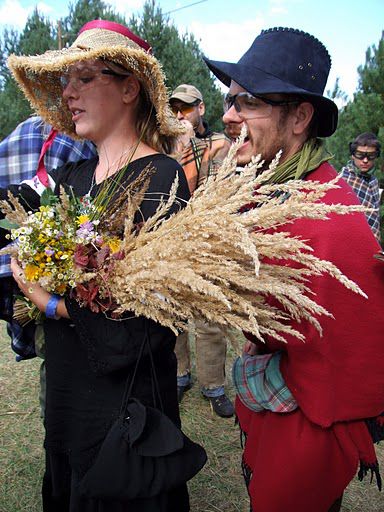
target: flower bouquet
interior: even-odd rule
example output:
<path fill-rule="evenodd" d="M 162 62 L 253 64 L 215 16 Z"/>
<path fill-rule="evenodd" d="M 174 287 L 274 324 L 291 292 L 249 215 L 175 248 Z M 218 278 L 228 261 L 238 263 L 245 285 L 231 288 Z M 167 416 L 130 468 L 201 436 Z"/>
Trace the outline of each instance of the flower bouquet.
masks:
<path fill-rule="evenodd" d="M 19 260 L 26 280 L 32 282 L 38 282 L 45 290 L 62 296 L 69 293 L 94 312 L 107 311 L 113 315 L 113 309 L 117 306 L 113 301 L 106 285 L 112 271 L 114 262 L 123 256 L 120 250 L 121 240 L 118 236 L 111 234 L 110 226 L 118 220 L 111 209 L 107 207 L 107 197 L 114 192 L 110 185 L 93 200 L 89 194 L 82 197 L 76 197 L 71 190 L 67 194 L 62 187 L 59 197 L 49 188 L 45 189 L 40 199 L 40 206 L 36 212 L 25 211 L 17 198 L 9 194 L 9 202 L 3 201 L 2 210 L 5 214 L 5 219 L 0 220 L 0 226 L 11 231 L 6 236 L 12 243 L 0 252 L 11 254 Z M 19 319 L 24 323 L 22 314 L 28 312 L 28 317 L 33 317 L 38 311 L 24 298 L 18 302 Z M 123 192 L 132 189 L 150 174 L 150 169 L 146 169 L 140 178 Z"/>
<path fill-rule="evenodd" d="M 241 142 L 241 138 L 233 147 L 218 173 L 197 190 L 185 208 L 167 218 L 167 213 L 176 199 L 177 178 L 168 197 L 161 201 L 155 214 L 140 226 L 135 225 L 134 217 L 145 195 L 150 173 L 148 169 L 111 205 L 111 192 L 104 194 L 104 199 L 76 198 L 62 191 L 59 198 L 47 191 L 39 210 L 35 213 L 25 212 L 15 197 L 1 205 L 11 231 L 10 238 L 18 243 L 11 249 L 17 256 L 28 280 L 38 281 L 46 290 L 61 294 L 69 293 L 83 305 L 96 312 L 103 312 L 112 318 L 123 317 L 127 312 L 148 317 L 177 332 L 195 317 L 218 323 L 224 328 L 233 328 L 251 332 L 261 339 L 267 334 L 283 341 L 286 334 L 303 337 L 289 326 L 289 319 L 307 319 L 321 331 L 317 316 L 331 314 L 310 297 L 307 281 L 313 275 L 328 273 L 352 290 L 364 296 L 363 292 L 331 263 L 317 258 L 305 242 L 275 228 L 299 218 L 326 219 L 329 213 L 347 214 L 353 211 L 363 211 L 362 206 L 326 205 L 318 201 L 329 190 L 338 186 L 336 180 L 325 184 L 309 181 L 292 181 L 282 184 L 267 183 L 278 163 L 279 154 L 267 171 L 261 173 L 262 160 L 256 157 L 239 173 L 236 167 L 236 152 Z M 271 296 L 282 306 L 278 309 L 270 304 Z M 286 261 L 294 261 L 297 265 L 287 266 Z M 246 204 L 252 204 L 252 208 L 244 210 Z M 276 264 L 268 263 L 272 257 Z"/>

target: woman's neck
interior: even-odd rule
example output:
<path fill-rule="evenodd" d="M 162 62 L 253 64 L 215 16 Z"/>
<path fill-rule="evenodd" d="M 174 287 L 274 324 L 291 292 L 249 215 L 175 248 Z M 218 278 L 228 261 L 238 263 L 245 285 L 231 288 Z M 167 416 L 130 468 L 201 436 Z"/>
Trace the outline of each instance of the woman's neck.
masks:
<path fill-rule="evenodd" d="M 155 151 L 144 143 L 140 141 L 136 135 L 122 139 L 116 139 L 106 140 L 102 143 L 97 145 L 98 149 L 99 160 L 95 170 L 95 179 L 96 183 L 99 183 L 111 176 L 121 169 L 130 162 L 147 155 L 156 153 Z"/>

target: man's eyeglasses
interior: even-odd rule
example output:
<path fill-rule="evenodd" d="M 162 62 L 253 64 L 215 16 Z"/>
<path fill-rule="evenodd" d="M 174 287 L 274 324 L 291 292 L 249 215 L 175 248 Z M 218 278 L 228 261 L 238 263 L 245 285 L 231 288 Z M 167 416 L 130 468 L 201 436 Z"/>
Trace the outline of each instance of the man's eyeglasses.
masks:
<path fill-rule="evenodd" d="M 60 76 L 60 82 L 63 90 L 70 84 L 77 92 L 81 92 L 100 83 L 106 85 L 110 83 L 112 77 L 117 77 L 124 78 L 130 74 L 121 75 L 108 68 L 103 69 L 97 68 L 91 66 L 77 71 L 65 73 Z"/>
<path fill-rule="evenodd" d="M 233 106 L 240 117 L 246 120 L 256 118 L 266 118 L 270 116 L 272 112 L 272 108 L 275 106 L 281 106 L 300 103 L 300 99 L 292 100 L 274 100 L 261 96 L 253 95 L 247 92 L 241 92 L 235 95 L 227 94 L 224 99 L 224 114 Z"/>
<path fill-rule="evenodd" d="M 372 152 L 368 152 L 354 151 L 353 154 L 354 157 L 359 160 L 364 160 L 365 158 L 371 161 L 375 160 L 379 155 L 379 153 L 378 151 Z"/>
<path fill-rule="evenodd" d="M 171 104 L 171 109 L 174 115 L 176 116 L 179 111 L 182 115 L 186 115 L 192 113 L 196 106 L 199 105 L 200 101 L 198 99 L 198 101 L 191 104 Z"/>

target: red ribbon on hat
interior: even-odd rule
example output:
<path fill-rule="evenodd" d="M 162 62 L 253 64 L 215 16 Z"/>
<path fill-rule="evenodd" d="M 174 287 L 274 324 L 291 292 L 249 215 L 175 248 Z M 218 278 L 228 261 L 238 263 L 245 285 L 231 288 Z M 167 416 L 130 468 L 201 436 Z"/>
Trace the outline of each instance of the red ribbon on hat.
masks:
<path fill-rule="evenodd" d="M 126 27 L 118 23 L 110 21 L 104 20 L 94 20 L 87 23 L 80 29 L 79 34 L 85 31 L 97 28 L 113 31 L 121 34 L 133 41 L 137 44 L 147 52 L 150 53 L 151 51 L 151 46 L 147 42 L 136 35 L 132 32 Z"/>
<path fill-rule="evenodd" d="M 49 183 L 48 174 L 44 162 L 44 157 L 46 153 L 51 146 L 58 132 L 58 131 L 52 128 L 47 138 L 43 143 L 38 162 L 38 165 L 36 174 L 39 180 L 45 187 L 49 187 Z"/>

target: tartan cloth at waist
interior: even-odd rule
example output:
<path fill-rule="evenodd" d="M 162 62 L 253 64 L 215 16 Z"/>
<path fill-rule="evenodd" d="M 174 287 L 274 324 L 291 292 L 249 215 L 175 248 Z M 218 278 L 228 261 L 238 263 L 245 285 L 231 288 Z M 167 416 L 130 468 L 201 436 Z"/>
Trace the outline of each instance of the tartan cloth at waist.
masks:
<path fill-rule="evenodd" d="M 233 382 L 235 386 L 238 397 L 245 406 L 256 412 L 260 412 L 266 409 L 275 412 L 285 413 L 295 410 L 298 406 L 296 401 L 285 383 L 280 371 L 280 367 L 281 352 L 270 354 L 252 356 L 245 354 L 235 360 L 232 371 Z"/>

